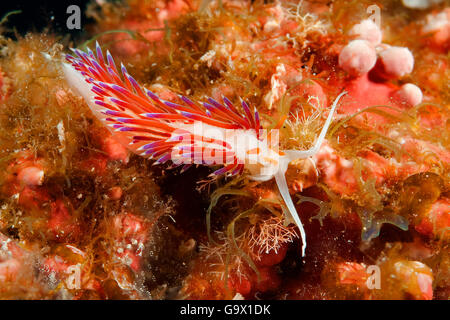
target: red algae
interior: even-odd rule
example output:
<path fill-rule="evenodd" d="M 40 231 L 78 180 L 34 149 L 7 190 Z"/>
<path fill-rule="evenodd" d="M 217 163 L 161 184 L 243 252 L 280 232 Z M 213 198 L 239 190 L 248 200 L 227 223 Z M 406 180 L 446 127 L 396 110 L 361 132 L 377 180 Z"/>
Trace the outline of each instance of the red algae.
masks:
<path fill-rule="evenodd" d="M 414 19 L 408 19 L 409 10 L 398 1 L 383 0 L 382 24 L 372 21 L 366 10 L 371 1 L 360 1 L 352 5 L 347 1 L 270 1 L 131 0 L 115 3 L 92 2 L 86 14 L 94 20 L 83 40 L 70 44 L 51 34 L 31 33 L 15 40 L 0 36 L 0 299 L 410 299 L 425 300 L 449 298 L 450 183 L 448 50 L 449 46 L 449 8 L 442 4 L 414 13 Z M 71 46 L 88 47 L 98 40 L 145 87 L 167 101 L 176 102 L 180 94 L 198 101 L 225 96 L 234 102 L 242 98 L 259 112 L 263 128 L 280 128 L 280 150 L 305 150 L 313 146 L 329 112 L 330 104 L 341 91 L 346 91 L 320 150 L 311 158 L 291 161 L 286 172 L 287 187 L 304 227 L 308 244 L 303 258 L 301 235 L 272 181 L 252 181 L 248 175 L 209 177 L 216 167 L 193 167 L 186 171 L 159 165 L 130 152 L 117 135 L 103 125 L 61 75 L 60 56 Z"/>

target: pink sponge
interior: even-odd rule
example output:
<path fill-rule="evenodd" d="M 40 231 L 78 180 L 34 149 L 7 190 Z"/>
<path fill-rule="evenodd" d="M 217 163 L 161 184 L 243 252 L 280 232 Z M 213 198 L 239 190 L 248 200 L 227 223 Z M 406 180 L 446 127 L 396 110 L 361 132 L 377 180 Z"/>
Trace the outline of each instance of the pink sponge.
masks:
<path fill-rule="evenodd" d="M 394 94 L 394 98 L 399 100 L 399 102 L 405 105 L 410 106 L 414 106 L 419 104 L 422 102 L 423 96 L 421 89 L 417 86 L 413 84 L 409 83 L 406 84 L 405 84 Z"/>
<path fill-rule="evenodd" d="M 348 73 L 353 76 L 359 76 L 365 74 L 372 69 L 375 65 L 377 58 L 375 49 L 368 41 L 364 40 L 353 40 L 346 45 L 342 50 L 339 56 L 339 66 Z"/>
<path fill-rule="evenodd" d="M 42 185 L 43 180 L 44 176 L 44 172 L 40 167 L 34 166 L 29 166 L 20 170 L 18 174 L 18 180 L 25 185 L 31 186 L 35 186 Z"/>
<path fill-rule="evenodd" d="M 414 65 L 414 58 L 411 52 L 408 48 L 402 47 L 390 47 L 380 52 L 379 56 L 380 74 L 381 75 L 386 78 L 399 78 L 404 76 L 412 72 Z"/>
<path fill-rule="evenodd" d="M 446 49 L 450 48 L 450 6 L 441 12 L 427 15 L 426 19 L 426 23 L 422 29 L 422 34 L 426 35 L 425 39 L 429 40 L 433 47 L 441 49 Z"/>
<path fill-rule="evenodd" d="M 357 36 L 357 39 L 369 41 L 374 47 L 380 44 L 382 39 L 382 33 L 379 27 L 370 19 L 367 19 L 353 26 L 349 33 L 349 35 L 353 36 Z"/>

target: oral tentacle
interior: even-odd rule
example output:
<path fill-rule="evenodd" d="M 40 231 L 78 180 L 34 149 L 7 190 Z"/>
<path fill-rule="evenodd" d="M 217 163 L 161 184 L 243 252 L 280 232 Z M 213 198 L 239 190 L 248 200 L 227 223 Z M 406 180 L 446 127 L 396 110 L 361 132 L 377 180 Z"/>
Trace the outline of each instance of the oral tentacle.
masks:
<path fill-rule="evenodd" d="M 294 220 L 299 229 L 301 237 L 302 243 L 302 257 L 304 257 L 307 243 L 306 240 L 306 235 L 304 230 L 303 225 L 291 198 L 286 180 L 284 172 L 280 169 L 275 175 L 275 179 L 280 193 L 282 197 L 291 216 Z"/>
<path fill-rule="evenodd" d="M 325 123 L 314 146 L 308 150 L 301 151 L 299 150 L 287 150 L 283 151 L 286 156 L 280 159 L 279 169 L 275 175 L 275 179 L 279 190 L 282 197 L 291 216 L 298 227 L 301 235 L 302 243 L 302 257 L 305 257 L 306 243 L 306 235 L 300 218 L 297 212 L 294 204 L 291 198 L 285 176 L 285 173 L 290 162 L 297 159 L 307 159 L 315 155 L 319 150 L 323 142 L 330 125 L 339 100 L 348 92 L 343 91 L 335 100 Z"/>

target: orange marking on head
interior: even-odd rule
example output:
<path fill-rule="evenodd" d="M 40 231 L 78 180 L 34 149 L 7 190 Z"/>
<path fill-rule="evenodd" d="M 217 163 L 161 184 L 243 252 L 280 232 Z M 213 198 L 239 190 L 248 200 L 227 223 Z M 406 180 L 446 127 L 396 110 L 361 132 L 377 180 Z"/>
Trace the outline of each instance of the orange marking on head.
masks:
<path fill-rule="evenodd" d="M 260 148 L 256 147 L 258 148 L 254 148 L 247 151 L 248 156 L 249 155 L 254 154 L 259 154 L 260 152 Z"/>
<path fill-rule="evenodd" d="M 279 121 L 274 128 L 275 129 L 280 129 L 283 125 L 286 119 L 287 119 L 287 115 L 284 115 Z"/>
<path fill-rule="evenodd" d="M 274 165 L 278 165 L 278 161 L 272 158 L 268 157 L 264 157 L 263 160 L 270 163 Z"/>

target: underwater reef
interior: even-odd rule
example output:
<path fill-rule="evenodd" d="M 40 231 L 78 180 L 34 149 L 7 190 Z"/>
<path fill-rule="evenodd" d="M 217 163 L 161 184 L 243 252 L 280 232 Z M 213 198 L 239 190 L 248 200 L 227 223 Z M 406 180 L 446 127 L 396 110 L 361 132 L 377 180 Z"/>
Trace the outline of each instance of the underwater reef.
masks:
<path fill-rule="evenodd" d="M 76 40 L 49 30 L 12 36 L 7 16 L 0 20 L 0 299 L 382 299 L 449 300 L 450 294 L 450 5 L 447 1 L 365 0 L 358 1 L 126 0 L 117 2 L 91 1 L 84 12 L 91 21 Z M 337 105 L 323 143 L 311 157 L 290 161 L 285 172 L 288 193 L 303 224 L 300 230 L 274 179 L 254 180 L 245 165 L 229 176 L 217 164 L 174 168 L 170 162 L 142 157 L 121 140 L 120 126 L 115 132 L 92 112 L 90 104 L 71 85 L 61 68 L 72 47 L 88 54 L 99 47 L 126 69 L 122 78 L 132 89 L 134 80 L 161 99 L 141 91 L 143 100 L 166 107 L 180 102 L 180 96 L 199 102 L 210 101 L 224 118 L 233 120 L 249 106 L 260 116 L 247 116 L 263 128 L 279 131 L 279 149 L 299 151 L 313 148 L 335 101 Z M 243 109 L 231 114 L 231 102 L 239 107 L 242 99 Z"/>

